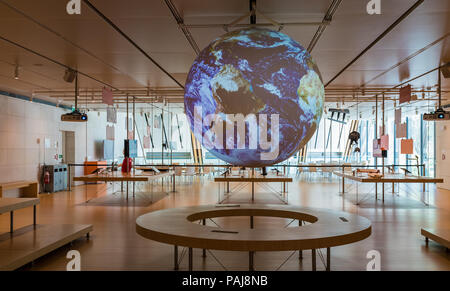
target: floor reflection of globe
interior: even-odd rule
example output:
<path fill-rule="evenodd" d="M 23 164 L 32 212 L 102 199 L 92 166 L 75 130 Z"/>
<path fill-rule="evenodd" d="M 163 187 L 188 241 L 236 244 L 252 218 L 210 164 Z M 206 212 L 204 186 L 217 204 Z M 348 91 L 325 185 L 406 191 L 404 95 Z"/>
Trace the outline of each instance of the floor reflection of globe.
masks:
<path fill-rule="evenodd" d="M 257 167 L 270 165 L 284 161 L 304 146 L 313 135 L 320 121 L 323 109 L 324 97 L 324 88 L 318 68 L 309 53 L 298 43 L 285 34 L 265 29 L 252 28 L 234 31 L 224 35 L 214 41 L 200 53 L 191 68 L 187 78 L 185 90 L 185 111 L 195 136 L 213 155 L 231 164 Z M 245 136 L 245 148 L 242 147 L 243 140 L 239 140 L 238 123 L 232 122 L 235 131 L 226 131 L 230 122 L 226 117 L 239 114 L 243 116 L 255 115 L 256 119 L 246 119 Z M 259 142 L 256 148 L 251 146 L 254 138 L 261 139 L 265 134 L 268 142 L 276 140 L 278 132 L 278 142 L 270 147 Z M 220 128 L 223 129 L 223 147 L 217 145 Z M 262 159 L 261 153 L 276 152 L 270 159 Z M 255 121 L 259 129 L 257 135 L 251 134 Z M 207 119 L 208 115 L 221 117 L 213 121 Z M 218 120 L 224 120 L 223 125 L 218 126 Z M 195 123 L 194 118 L 200 117 L 200 122 Z M 280 126 L 275 127 L 277 119 Z"/>

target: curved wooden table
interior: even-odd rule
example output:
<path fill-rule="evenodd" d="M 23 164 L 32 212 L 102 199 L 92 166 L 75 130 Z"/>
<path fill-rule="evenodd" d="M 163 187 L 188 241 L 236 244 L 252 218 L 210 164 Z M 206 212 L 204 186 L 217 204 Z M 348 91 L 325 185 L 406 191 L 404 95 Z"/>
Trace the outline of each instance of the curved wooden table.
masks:
<path fill-rule="evenodd" d="M 207 249 L 234 251 L 249 251 L 249 269 L 253 271 L 253 256 L 255 251 L 287 251 L 298 250 L 302 259 L 302 250 L 312 249 L 313 271 L 316 267 L 316 249 L 327 248 L 327 270 L 330 270 L 330 248 L 355 242 L 365 239 L 371 234 L 371 222 L 366 218 L 350 213 L 321 209 L 284 205 L 262 205 L 252 204 L 231 206 L 217 205 L 209 205 L 167 209 L 148 213 L 137 218 L 136 223 L 136 232 L 146 238 L 175 246 L 175 269 L 178 270 L 178 246 L 189 247 L 189 270 L 192 270 L 192 248 L 198 248 Z M 287 227 L 279 229 L 253 229 L 253 216 L 263 216 L 295 219 L 299 221 L 299 227 Z M 236 228 L 220 228 L 205 225 L 206 219 L 218 217 L 229 217 L 232 216 L 250 216 L 250 229 Z M 202 225 L 194 223 L 201 220 Z M 312 224 L 303 225 L 304 221 Z"/>

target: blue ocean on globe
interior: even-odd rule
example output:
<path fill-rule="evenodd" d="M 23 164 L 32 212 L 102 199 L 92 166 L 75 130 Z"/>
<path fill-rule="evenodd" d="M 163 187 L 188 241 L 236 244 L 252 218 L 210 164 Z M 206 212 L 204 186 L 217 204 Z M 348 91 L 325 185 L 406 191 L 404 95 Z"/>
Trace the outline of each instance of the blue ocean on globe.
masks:
<path fill-rule="evenodd" d="M 190 69 L 185 86 L 185 111 L 195 137 L 216 157 L 230 164 L 251 167 L 269 166 L 286 160 L 303 147 L 314 134 L 322 116 L 325 92 L 319 69 L 309 53 L 297 42 L 285 34 L 267 29 L 255 28 L 248 28 L 230 32 L 216 39 L 201 51 Z M 246 119 L 245 136 L 245 148 L 241 148 L 244 140 L 238 135 L 237 123 L 231 122 L 231 126 L 236 129 L 231 138 L 226 133 L 230 122 L 226 117 L 231 114 L 246 116 L 254 114 L 256 119 Z M 257 126 L 259 130 L 256 136 L 260 140 L 262 129 L 266 130 L 267 140 L 273 141 L 271 149 L 258 144 L 256 148 L 249 146 L 255 135 L 250 135 L 251 126 Z M 201 116 L 200 122 L 213 115 L 219 118 L 210 122 L 196 123 L 195 117 Z M 270 159 L 261 159 L 261 153 L 276 152 Z M 223 147 L 214 146 L 222 133 Z M 224 120 L 223 125 L 219 125 L 218 120 Z M 211 129 L 215 129 L 215 134 L 211 134 Z M 273 126 L 277 120 L 278 127 Z"/>

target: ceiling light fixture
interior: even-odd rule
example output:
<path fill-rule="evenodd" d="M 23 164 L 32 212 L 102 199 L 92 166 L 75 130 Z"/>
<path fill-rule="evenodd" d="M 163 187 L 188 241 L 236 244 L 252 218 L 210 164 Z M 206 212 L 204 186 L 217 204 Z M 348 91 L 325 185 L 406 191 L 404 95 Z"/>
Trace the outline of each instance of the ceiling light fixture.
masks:
<path fill-rule="evenodd" d="M 19 80 L 19 67 L 17 64 L 15 67 L 14 78 L 15 80 Z"/>

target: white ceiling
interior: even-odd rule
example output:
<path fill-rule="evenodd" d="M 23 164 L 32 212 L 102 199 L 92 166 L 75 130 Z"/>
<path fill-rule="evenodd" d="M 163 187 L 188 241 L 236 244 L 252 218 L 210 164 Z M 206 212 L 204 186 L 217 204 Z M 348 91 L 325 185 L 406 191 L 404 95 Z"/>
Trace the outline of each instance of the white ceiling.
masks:
<path fill-rule="evenodd" d="M 65 90 L 70 97 L 73 85 L 63 82 L 64 68 L 26 50 L 31 50 L 63 64 L 74 68 L 98 81 L 80 76 L 81 91 L 99 90 L 104 86 L 102 82 L 121 89 L 169 88 L 178 89 L 180 87 L 83 2 L 81 15 L 67 15 L 65 7 L 68 1 L 62 0 L 0 0 L 0 44 L 0 89 L 30 95 L 36 92 L 56 90 Z M 427 0 L 422 4 L 388 34 L 329 85 L 329 89 L 343 88 L 374 87 L 390 88 L 450 61 L 450 0 Z M 196 55 L 168 8 L 164 0 L 93 0 L 89 1 L 180 83 L 184 84 L 187 73 Z M 416 0 L 382 0 L 382 15 L 368 15 L 365 8 L 367 0 L 343 0 L 334 16 L 317 43 L 312 53 L 321 71 L 325 84 L 330 80 L 416 2 Z M 246 0 L 171 0 L 187 24 L 228 24 L 248 12 L 250 3 Z M 321 22 L 332 0 L 257 0 L 258 11 L 281 23 L 304 22 Z M 317 25 L 285 26 L 283 31 L 307 48 L 317 30 Z M 189 29 L 200 50 L 226 31 L 219 27 Z M 416 89 L 437 85 L 437 72 L 411 82 Z M 17 63 L 20 67 L 20 80 L 14 80 L 14 68 Z M 450 81 L 442 79 L 445 92 L 450 89 Z M 259 17 L 257 22 L 268 22 Z M 5 40 L 11 41 L 23 47 L 14 45 Z"/>

